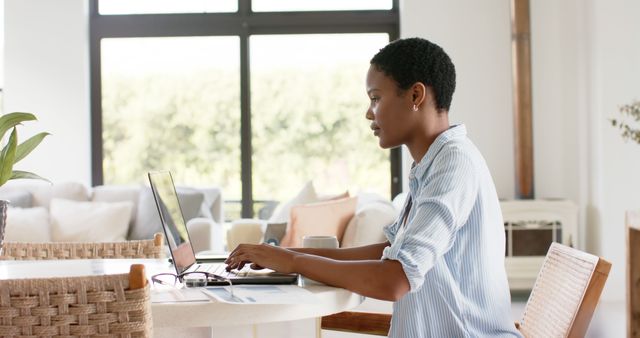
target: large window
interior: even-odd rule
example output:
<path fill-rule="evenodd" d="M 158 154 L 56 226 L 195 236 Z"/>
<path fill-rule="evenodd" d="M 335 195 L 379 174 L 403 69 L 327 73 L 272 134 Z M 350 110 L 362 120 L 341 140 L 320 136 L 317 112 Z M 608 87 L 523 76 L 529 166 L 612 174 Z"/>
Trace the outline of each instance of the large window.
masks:
<path fill-rule="evenodd" d="M 363 96 L 365 92 L 363 82 L 368 66 L 368 61 L 378 49 L 388 43 L 388 34 L 317 34 L 313 35 L 260 35 L 251 37 L 251 86 L 253 165 L 253 191 L 258 200 L 272 199 L 279 200 L 290 198 L 309 178 L 313 178 L 315 184 L 325 190 L 339 192 L 348 188 L 353 192 L 364 189 L 373 190 L 385 196 L 390 196 L 390 164 L 388 151 L 380 150 L 368 127 L 369 123 L 364 117 L 369 102 Z M 283 170 L 287 172 L 286 179 L 280 174 Z"/>
<path fill-rule="evenodd" d="M 216 181 L 228 195 L 240 197 L 241 193 L 240 167 L 240 91 L 239 38 L 231 37 L 106 38 L 101 40 L 102 106 L 102 143 L 103 153 L 102 168 L 105 184 L 126 184 L 146 180 L 144 173 L 152 169 L 171 168 L 176 181 L 199 185 L 206 185 Z"/>
<path fill-rule="evenodd" d="M 364 117 L 368 102 L 364 86 L 364 79 L 371 55 L 398 35 L 398 1 L 376 0 L 307 1 L 303 7 L 296 1 L 240 0 L 210 1 L 94 1 L 91 10 L 93 185 L 143 183 L 149 170 L 171 169 L 177 182 L 184 184 L 221 186 L 227 205 L 225 209 L 226 218 L 253 217 L 265 203 L 282 201 L 293 197 L 306 181 L 313 180 L 321 193 L 372 191 L 390 198 L 401 190 L 399 149 L 390 151 L 380 149 Z"/>

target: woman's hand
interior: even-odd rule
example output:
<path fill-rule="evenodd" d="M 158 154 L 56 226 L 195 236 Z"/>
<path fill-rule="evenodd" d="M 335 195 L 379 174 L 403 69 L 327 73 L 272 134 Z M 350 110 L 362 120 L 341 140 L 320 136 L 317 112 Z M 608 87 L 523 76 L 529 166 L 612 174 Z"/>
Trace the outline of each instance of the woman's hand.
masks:
<path fill-rule="evenodd" d="M 287 273 L 293 272 L 293 261 L 295 257 L 302 254 L 293 251 L 267 244 L 254 245 L 250 244 L 240 244 L 229 256 L 225 261 L 227 271 L 234 269 L 242 269 L 246 263 L 252 263 L 251 267 L 254 269 L 268 268 L 278 272 Z"/>

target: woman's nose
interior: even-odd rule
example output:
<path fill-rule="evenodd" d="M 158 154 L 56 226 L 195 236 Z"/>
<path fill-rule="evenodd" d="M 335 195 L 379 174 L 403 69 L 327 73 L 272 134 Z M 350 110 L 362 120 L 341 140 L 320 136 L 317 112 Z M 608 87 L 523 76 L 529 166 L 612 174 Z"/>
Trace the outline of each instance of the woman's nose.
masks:
<path fill-rule="evenodd" d="M 372 108 L 368 108 L 366 112 L 366 116 L 365 114 L 366 119 L 371 120 L 375 119 L 374 118 L 374 114 L 371 109 Z"/>

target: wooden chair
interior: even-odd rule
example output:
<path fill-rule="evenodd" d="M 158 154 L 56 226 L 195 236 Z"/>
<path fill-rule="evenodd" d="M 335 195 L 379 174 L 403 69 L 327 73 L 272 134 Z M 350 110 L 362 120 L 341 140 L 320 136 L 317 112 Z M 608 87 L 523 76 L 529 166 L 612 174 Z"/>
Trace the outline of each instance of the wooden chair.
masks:
<path fill-rule="evenodd" d="M 516 323 L 517 327 L 525 337 L 584 337 L 605 283 L 611 267 L 610 263 L 598 257 L 554 242 L 549 249 L 537 278 L 520 322 Z M 344 312 L 323 317 L 321 321 L 321 329 L 363 333 L 385 336 L 389 333 L 391 314 L 376 314 L 356 312 Z"/>
<path fill-rule="evenodd" d="M 121 258 L 164 258 L 164 250 L 163 246 L 164 236 L 160 233 L 155 233 L 154 239 L 117 242 L 107 242 L 103 243 L 91 242 L 92 243 L 70 242 L 35 243 L 13 242 L 3 242 L 0 260 L 42 260 L 65 259 L 88 259 Z"/>
<path fill-rule="evenodd" d="M 627 337 L 640 337 L 640 291 L 637 289 L 640 285 L 640 210 L 634 211 L 627 211 L 626 216 L 627 238 L 627 326 Z"/>
<path fill-rule="evenodd" d="M 0 280 L 0 337 L 22 337 L 26 336 L 49 337 L 53 336 L 78 337 L 152 337 L 152 325 L 149 286 L 145 276 L 144 265 L 136 264 L 131 266 L 129 274 L 57 278 Z"/>

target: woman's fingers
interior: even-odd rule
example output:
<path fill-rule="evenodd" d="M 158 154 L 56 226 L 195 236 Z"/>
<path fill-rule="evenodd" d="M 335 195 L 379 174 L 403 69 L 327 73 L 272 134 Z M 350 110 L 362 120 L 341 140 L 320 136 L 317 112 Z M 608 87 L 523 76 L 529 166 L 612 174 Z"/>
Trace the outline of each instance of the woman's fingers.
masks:
<path fill-rule="evenodd" d="M 259 263 L 265 264 L 265 258 L 269 256 L 268 251 L 274 248 L 257 245 L 242 244 L 235 248 L 225 261 L 227 265 L 226 270 L 229 271 L 233 269 L 242 269 L 247 264 L 251 264 L 250 267 L 255 270 L 265 269 Z M 258 263 L 255 261 L 261 261 Z"/>
<path fill-rule="evenodd" d="M 234 260 L 235 259 L 239 256 L 250 252 L 254 249 L 254 245 L 242 244 L 240 244 L 230 253 L 228 257 L 225 261 L 225 263 L 227 263 Z"/>
<path fill-rule="evenodd" d="M 240 251 L 234 251 L 233 256 L 230 255 L 225 262 L 227 263 L 226 270 L 229 271 L 233 269 L 235 269 L 239 270 L 243 268 L 245 264 L 253 262 L 252 261 L 252 260 L 249 253 L 247 253 Z"/>
<path fill-rule="evenodd" d="M 251 269 L 256 270 L 261 270 L 265 268 L 255 263 L 252 263 L 250 267 Z"/>

